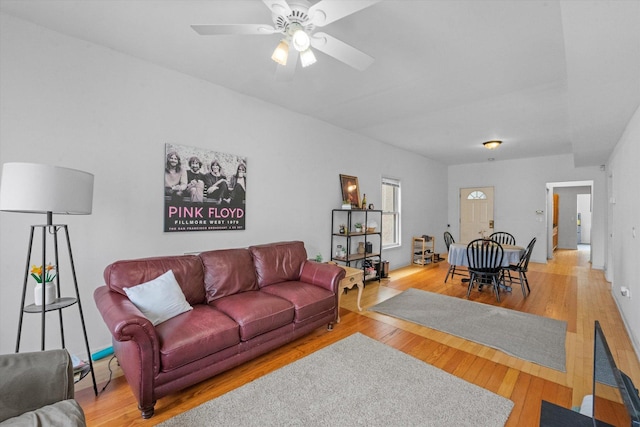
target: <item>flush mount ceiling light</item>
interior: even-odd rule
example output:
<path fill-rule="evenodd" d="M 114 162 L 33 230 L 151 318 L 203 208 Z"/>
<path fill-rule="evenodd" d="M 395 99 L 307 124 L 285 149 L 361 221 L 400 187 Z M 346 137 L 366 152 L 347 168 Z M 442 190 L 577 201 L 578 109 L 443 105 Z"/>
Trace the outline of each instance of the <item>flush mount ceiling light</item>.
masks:
<path fill-rule="evenodd" d="M 483 143 L 483 146 L 488 149 L 492 150 L 495 149 L 501 145 L 502 141 L 498 140 L 490 140 L 492 141 L 487 141 Z"/>

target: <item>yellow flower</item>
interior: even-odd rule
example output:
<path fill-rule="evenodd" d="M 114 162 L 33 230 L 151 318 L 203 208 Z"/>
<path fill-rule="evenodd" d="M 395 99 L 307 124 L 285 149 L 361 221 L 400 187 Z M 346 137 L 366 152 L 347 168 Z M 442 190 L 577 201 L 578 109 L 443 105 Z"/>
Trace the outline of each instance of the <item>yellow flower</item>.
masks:
<path fill-rule="evenodd" d="M 32 277 L 36 280 L 37 283 L 42 283 L 43 279 L 43 267 L 41 266 L 32 265 L 30 272 Z M 50 282 L 56 277 L 55 266 L 50 263 L 45 266 L 45 271 L 44 276 L 45 282 Z"/>

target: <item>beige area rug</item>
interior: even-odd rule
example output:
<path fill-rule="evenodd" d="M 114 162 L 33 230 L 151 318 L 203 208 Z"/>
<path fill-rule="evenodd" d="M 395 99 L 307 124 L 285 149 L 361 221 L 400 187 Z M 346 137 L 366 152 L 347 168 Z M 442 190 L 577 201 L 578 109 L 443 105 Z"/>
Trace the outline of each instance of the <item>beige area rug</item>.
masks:
<path fill-rule="evenodd" d="M 566 322 L 481 303 L 411 288 L 368 309 L 369 310 L 392 316 L 469 340 L 502 351 L 507 354 L 566 373 L 566 354 L 565 343 L 567 326 Z"/>
<path fill-rule="evenodd" d="M 164 422 L 160 426 L 386 426 L 503 426 L 513 407 L 512 401 L 463 380 L 362 334 L 357 333 L 228 393 Z"/>

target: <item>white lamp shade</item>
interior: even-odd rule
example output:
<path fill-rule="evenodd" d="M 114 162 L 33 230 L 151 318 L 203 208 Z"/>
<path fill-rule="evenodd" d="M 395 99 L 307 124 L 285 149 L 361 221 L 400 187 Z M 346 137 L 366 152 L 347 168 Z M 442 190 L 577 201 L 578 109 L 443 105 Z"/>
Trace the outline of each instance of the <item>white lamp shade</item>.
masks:
<path fill-rule="evenodd" d="M 316 62 L 316 58 L 312 50 L 308 49 L 300 53 L 301 66 L 303 67 L 307 67 L 315 63 Z"/>
<path fill-rule="evenodd" d="M 91 214 L 92 210 L 94 175 L 89 173 L 73 169 L 49 165 L 29 163 L 4 163 L 0 183 L 0 211 L 6 211 L 32 213 L 79 214 Z"/>
<path fill-rule="evenodd" d="M 272 55 L 272 60 L 281 65 L 285 66 L 287 62 L 288 56 L 288 44 L 285 40 L 281 40 L 280 42 L 274 51 Z"/>

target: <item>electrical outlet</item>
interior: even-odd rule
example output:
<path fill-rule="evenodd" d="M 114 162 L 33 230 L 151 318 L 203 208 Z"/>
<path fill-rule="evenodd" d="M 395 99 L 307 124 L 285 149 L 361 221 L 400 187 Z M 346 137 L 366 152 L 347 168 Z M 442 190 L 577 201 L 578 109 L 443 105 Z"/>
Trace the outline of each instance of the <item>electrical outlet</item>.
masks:
<path fill-rule="evenodd" d="M 624 286 L 623 285 L 620 289 L 621 295 L 630 299 L 631 298 L 631 294 L 630 289 Z"/>

